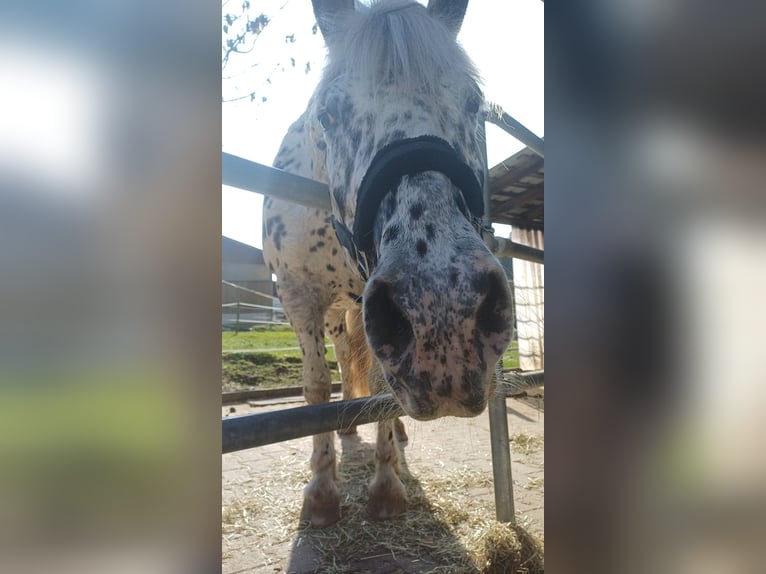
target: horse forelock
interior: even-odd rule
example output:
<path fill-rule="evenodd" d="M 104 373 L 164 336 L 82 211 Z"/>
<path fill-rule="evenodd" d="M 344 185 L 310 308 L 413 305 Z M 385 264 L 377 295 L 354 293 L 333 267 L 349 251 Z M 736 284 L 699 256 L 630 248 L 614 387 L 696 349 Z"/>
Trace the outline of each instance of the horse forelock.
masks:
<path fill-rule="evenodd" d="M 373 2 L 369 7 L 362 6 L 344 21 L 342 31 L 334 38 L 324 76 L 324 81 L 331 81 L 341 76 L 354 77 L 368 94 L 374 95 L 379 87 L 393 85 L 408 93 L 420 93 L 424 95 L 438 95 L 445 80 L 459 74 L 476 83 L 480 81 L 477 69 L 443 23 L 428 13 L 425 7 L 411 0 L 382 0 Z"/>

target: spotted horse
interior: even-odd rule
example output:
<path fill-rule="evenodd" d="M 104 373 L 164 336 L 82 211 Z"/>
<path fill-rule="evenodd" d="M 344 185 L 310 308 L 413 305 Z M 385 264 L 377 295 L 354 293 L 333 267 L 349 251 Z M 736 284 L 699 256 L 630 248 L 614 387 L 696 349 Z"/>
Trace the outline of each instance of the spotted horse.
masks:
<path fill-rule="evenodd" d="M 484 103 L 476 69 L 456 41 L 468 0 L 431 0 L 427 7 L 409 0 L 383 0 L 355 8 L 353 0 L 312 0 L 314 12 L 328 48 L 328 63 L 303 115 L 288 130 L 273 166 L 329 185 L 333 212 L 311 209 L 269 197 L 264 200 L 264 257 L 277 278 L 278 294 L 299 339 L 303 357 L 303 392 L 310 405 L 330 399 L 331 377 L 325 358 L 324 335 L 335 343 L 346 396 L 353 396 L 366 386 L 357 379 L 367 379 L 372 393 L 391 391 L 408 415 L 422 421 L 444 416 L 476 416 L 484 410 L 493 387 L 492 372 L 511 339 L 511 300 L 503 270 L 481 240 L 483 162 L 479 123 Z M 394 420 L 378 422 L 375 474 L 369 489 L 368 511 L 372 519 L 390 519 L 406 511 L 406 493 L 399 476 L 400 460 Z M 315 526 L 327 526 L 340 519 L 340 500 L 333 433 L 313 436 L 312 477 L 305 490 L 301 518 Z"/>

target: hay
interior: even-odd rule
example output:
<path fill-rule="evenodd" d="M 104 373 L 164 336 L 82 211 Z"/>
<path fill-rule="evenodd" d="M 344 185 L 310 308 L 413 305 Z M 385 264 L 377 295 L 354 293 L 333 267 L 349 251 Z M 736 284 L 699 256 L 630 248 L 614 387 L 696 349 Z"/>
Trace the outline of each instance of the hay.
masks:
<path fill-rule="evenodd" d="M 528 490 L 540 488 L 544 488 L 544 478 L 542 477 L 532 479 L 528 479 L 528 482 L 522 487 Z"/>
<path fill-rule="evenodd" d="M 532 435 L 524 433 L 516 433 L 508 437 L 512 445 L 512 452 L 528 455 L 536 453 L 544 448 L 544 437 L 539 435 Z"/>
<path fill-rule="evenodd" d="M 398 570 L 407 563 L 406 571 L 428 572 L 441 574 L 506 572 L 524 574 L 542 572 L 542 547 L 523 528 L 496 523 L 492 498 L 492 477 L 490 472 L 465 468 L 450 472 L 448 478 L 419 469 L 417 481 L 404 469 L 401 476 L 408 494 L 408 511 L 398 519 L 381 522 L 370 521 L 366 511 L 367 490 L 374 473 L 373 446 L 362 443 L 351 449 L 344 448 L 340 466 L 341 520 L 333 526 L 319 530 L 298 522 L 303 489 L 309 478 L 308 470 L 297 472 L 284 467 L 259 476 L 246 496 L 223 509 L 224 533 L 234 537 L 254 535 L 279 543 L 292 541 L 293 549 L 308 544 L 316 558 L 316 571 L 337 574 Z M 254 528 L 260 524 L 260 533 Z"/>
<path fill-rule="evenodd" d="M 542 556 L 543 552 L 541 545 L 521 527 L 497 523 L 487 529 L 482 536 L 480 542 L 484 555 L 482 574 L 532 574 L 545 572 Z"/>
<path fill-rule="evenodd" d="M 261 507 L 260 501 L 248 499 L 234 501 L 232 505 L 222 508 L 222 532 L 225 534 L 242 534 L 247 532 L 256 530 L 256 526 L 257 516 Z"/>

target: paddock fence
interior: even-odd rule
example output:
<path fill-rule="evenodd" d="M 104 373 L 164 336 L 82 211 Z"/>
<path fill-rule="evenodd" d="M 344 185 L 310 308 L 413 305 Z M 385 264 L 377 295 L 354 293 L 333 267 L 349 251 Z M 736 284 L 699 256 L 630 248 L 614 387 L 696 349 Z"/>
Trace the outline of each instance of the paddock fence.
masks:
<path fill-rule="evenodd" d="M 389 393 L 366 398 L 299 407 L 272 412 L 222 418 L 222 453 L 229 453 L 244 449 L 373 422 L 404 415 L 403 411 Z M 305 178 L 222 152 L 222 184 L 307 206 L 331 212 L 329 190 L 325 184 Z M 497 521 L 515 523 L 509 439 L 505 393 L 495 393 L 488 405 Z M 499 106 L 492 104 L 484 119 L 497 125 L 543 157 L 544 144 L 542 140 L 507 114 Z M 512 258 L 544 264 L 544 251 L 489 234 L 482 237 L 489 248 L 498 258 Z M 484 151 L 485 168 L 484 189 L 485 211 L 485 227 L 491 230 L 491 208 L 486 147 Z M 498 365 L 496 380 L 501 380 L 503 376 Z M 535 376 L 542 382 L 543 373 L 539 372 Z"/>
<path fill-rule="evenodd" d="M 290 326 L 284 311 L 280 306 L 273 305 L 275 297 L 222 279 L 222 284 L 235 290 L 258 296 L 271 303 L 271 305 L 265 305 L 239 301 L 226 303 L 222 303 L 222 326 L 236 331 L 243 331 L 254 325 L 271 326 Z"/>

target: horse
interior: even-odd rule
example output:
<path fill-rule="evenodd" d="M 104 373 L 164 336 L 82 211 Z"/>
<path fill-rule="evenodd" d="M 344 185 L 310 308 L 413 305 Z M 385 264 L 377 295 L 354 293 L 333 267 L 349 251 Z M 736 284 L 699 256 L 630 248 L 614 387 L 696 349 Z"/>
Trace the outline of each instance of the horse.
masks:
<path fill-rule="evenodd" d="M 329 185 L 331 213 L 268 197 L 263 200 L 264 258 L 277 278 L 277 293 L 301 344 L 303 394 L 309 405 L 329 401 L 332 381 L 325 358 L 324 335 L 334 342 L 346 396 L 390 391 L 409 416 L 423 421 L 445 416 L 475 416 L 483 412 L 494 389 L 493 370 L 512 337 L 511 297 L 503 270 L 480 237 L 483 208 L 483 141 L 479 129 L 484 101 L 477 70 L 456 40 L 467 8 L 467 0 L 430 0 L 427 7 L 410 0 L 382 0 L 356 7 L 353 0 L 312 0 L 314 14 L 328 49 L 327 65 L 303 115 L 289 127 L 272 166 Z M 310 463 L 312 476 L 305 490 L 300 519 L 320 528 L 340 519 L 340 499 L 333 432 L 315 435 Z M 400 479 L 400 453 L 393 419 L 378 422 L 375 473 L 370 485 L 367 511 L 373 520 L 391 519 L 406 511 L 406 491 Z"/>

